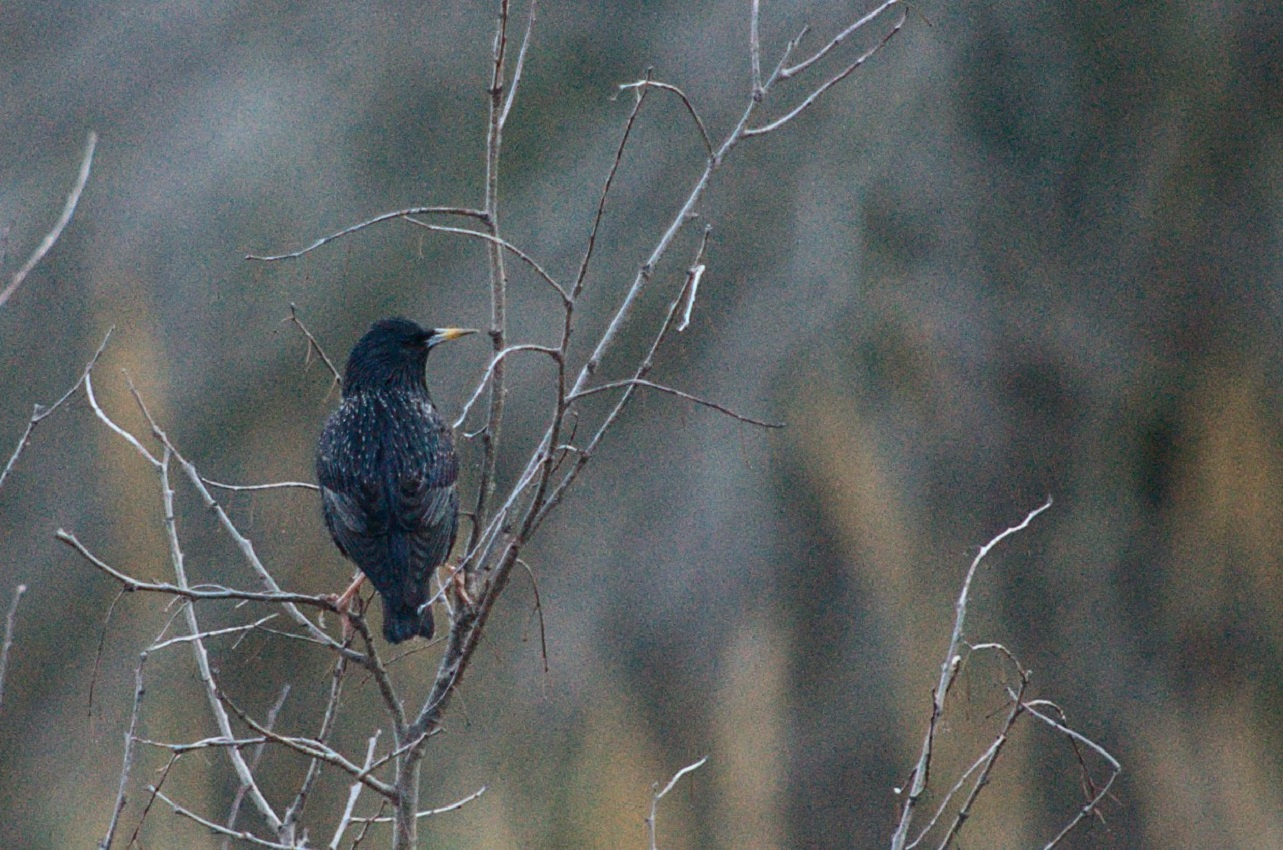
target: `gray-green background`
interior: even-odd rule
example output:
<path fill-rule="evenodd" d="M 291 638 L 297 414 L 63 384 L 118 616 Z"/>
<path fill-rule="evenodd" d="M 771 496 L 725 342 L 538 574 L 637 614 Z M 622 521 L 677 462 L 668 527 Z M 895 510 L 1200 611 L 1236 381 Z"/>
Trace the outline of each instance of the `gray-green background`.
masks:
<path fill-rule="evenodd" d="M 1126 770 L 1099 820 L 1071 839 L 1069 847 L 1283 847 L 1283 520 L 1279 332 L 1283 243 L 1283 7 L 1273 3 L 915 3 L 903 34 L 794 126 L 739 148 L 700 210 L 715 230 L 693 324 L 658 363 L 660 379 L 788 428 L 768 433 L 656 394 L 634 406 L 528 557 L 540 587 L 550 670 L 544 674 L 529 581 L 514 579 L 428 763 L 424 802 L 438 806 L 487 785 L 483 798 L 426 826 L 430 847 L 641 847 L 651 785 L 705 753 L 711 760 L 664 802 L 663 847 L 885 847 L 925 720 L 958 584 L 975 547 L 1052 495 L 1054 507 L 992 557 L 975 590 L 969 637 L 1006 642 L 1034 672 L 1033 695 L 1057 700 L 1075 726 L 1117 754 Z M 102 405 L 137 428 L 124 369 L 182 450 L 210 478 L 239 481 L 310 479 L 313 440 L 334 400 L 296 331 L 281 322 L 292 301 L 336 360 L 375 317 L 399 312 L 430 324 L 484 325 L 489 310 L 483 246 L 390 223 L 286 264 L 248 264 L 246 252 L 288 250 L 375 213 L 417 203 L 479 205 L 492 8 L 482 3 L 15 2 L 0 7 L 0 208 L 6 281 L 56 217 L 91 128 L 102 136 L 87 191 L 65 237 L 0 313 L 0 449 L 7 458 L 32 407 L 69 387 L 110 325 L 117 331 L 96 373 Z M 115 587 L 51 538 L 62 525 L 110 562 L 148 578 L 167 576 L 156 478 L 79 400 L 43 425 L 0 495 L 0 600 L 27 582 L 0 721 L 0 846 L 92 847 L 109 821 L 138 653 L 173 614 L 158 597 L 116 597 Z M 746 2 L 545 3 L 506 141 L 503 231 L 562 278 L 571 276 L 630 100 L 610 96 L 646 69 L 689 92 L 715 137 L 726 132 L 748 93 Z M 624 288 L 702 163 L 697 136 L 674 100 L 649 102 L 608 212 L 580 346 Z M 1029 725 L 1019 733 L 962 846 L 1039 847 L 1082 801 L 1076 762 L 1063 741 Z M 313 495 L 298 491 L 230 499 L 233 513 L 287 587 L 336 590 L 349 575 L 322 528 Z M 226 685 L 259 712 L 291 681 L 282 726 L 309 732 L 329 675 L 326 658 L 283 641 L 254 637 L 217 645 Z M 168 741 L 210 733 L 187 652 L 172 649 L 150 660 L 143 734 Z M 999 666 L 973 666 L 941 744 L 957 754 L 981 744 L 1001 703 Z M 235 552 L 184 492 L 183 533 L 195 577 L 250 585 Z M 764 62 L 807 21 L 815 47 L 852 14 L 851 3 L 764 3 Z M 547 415 L 535 402 L 550 373 L 542 361 L 514 360 L 507 476 Z M 166 781 L 188 804 L 220 820 L 235 788 L 217 756 L 191 754 Z M 454 413 L 486 364 L 486 345 L 474 339 L 434 354 L 430 378 L 440 405 Z M 551 342 L 556 303 L 519 268 L 513 282 L 513 341 Z M 219 841 L 157 804 L 139 840 L 143 847 L 218 847 Z M 119 846 L 126 845 L 163 755 L 149 750 L 138 764 Z M 370 684 L 352 684 L 346 748 L 363 750 Z M 312 802 L 316 842 L 346 789 L 337 779 Z M 431 649 L 396 668 L 410 694 L 436 669 Z M 646 310 L 678 286 L 690 243 L 681 243 Z M 263 769 L 296 777 L 299 759 L 278 754 Z M 803 80 L 781 89 L 775 115 L 807 87 Z M 643 337 L 629 336 L 614 363 L 618 374 Z"/>

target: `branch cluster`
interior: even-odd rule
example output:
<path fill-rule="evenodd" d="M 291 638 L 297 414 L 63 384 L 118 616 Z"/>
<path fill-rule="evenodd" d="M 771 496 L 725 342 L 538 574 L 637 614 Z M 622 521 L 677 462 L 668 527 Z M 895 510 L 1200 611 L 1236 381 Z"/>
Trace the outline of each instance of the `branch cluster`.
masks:
<path fill-rule="evenodd" d="M 127 443 L 153 472 L 161 499 L 170 578 L 149 582 L 107 562 L 73 532 L 59 529 L 56 537 L 125 592 L 158 594 L 178 601 L 178 614 L 139 656 L 130 724 L 126 734 L 116 807 L 100 847 L 111 847 L 121 828 L 136 752 L 142 747 L 168 752 L 168 765 L 150 785 L 134 829 L 134 841 L 156 802 L 228 839 L 276 849 L 313 846 L 301 823 L 321 772 L 337 772 L 350 787 L 345 807 L 327 825 L 329 848 L 359 845 L 374 824 L 391 822 L 394 848 L 415 848 L 420 819 L 456 809 L 483 794 L 483 788 L 446 807 L 422 809 L 419 788 L 420 765 L 479 643 L 497 602 L 524 550 L 573 486 L 639 391 L 655 391 L 758 427 L 779 427 L 654 379 L 656 359 L 675 334 L 688 330 L 706 269 L 710 229 L 705 226 L 678 272 L 663 271 L 678 237 L 697 221 L 707 191 L 742 142 L 783 130 L 862 66 L 903 27 L 903 15 L 892 23 L 863 51 L 843 59 L 843 47 L 900 2 L 887 0 L 836 28 L 836 35 L 802 56 L 806 28 L 784 45 L 770 70 L 763 70 L 759 0 L 751 2 L 746 95 L 737 120 L 718 138 L 684 90 L 649 74 L 619 87 L 633 97 L 574 272 L 557 276 L 531 251 L 504 238 L 500 224 L 503 135 L 522 80 L 538 13 L 532 0 L 514 57 L 510 0 L 499 0 L 490 77 L 485 172 L 480 205 L 425 205 L 390 211 L 325 236 L 294 253 L 249 257 L 263 262 L 295 258 L 376 225 L 398 220 L 444 237 L 481 240 L 489 248 L 491 357 L 455 425 L 471 425 L 482 451 L 470 532 L 458 561 L 441 580 L 438 598 L 449 608 L 450 624 L 433 684 L 420 699 L 400 694 L 362 616 L 353 616 L 354 635 L 337 638 L 325 628 L 323 616 L 337 613 L 333 599 L 284 590 L 215 495 L 216 491 L 314 486 L 304 481 L 236 487 L 205 479 L 168 436 L 131 383 L 129 388 L 147 429 L 131 432 L 103 409 L 94 393 L 93 370 L 107 339 L 69 391 L 50 408 L 38 407 L 0 478 L 1 487 L 37 424 L 81 389 L 100 424 Z M 578 308 L 587 290 L 609 199 L 631 147 L 634 129 L 652 95 L 674 96 L 692 120 L 705 154 L 704 165 L 662 228 L 662 234 L 620 292 L 602 325 L 589 326 Z M 312 728 L 303 733 L 278 729 L 278 715 L 290 694 L 285 684 L 273 709 L 261 718 L 240 706 L 221 681 L 216 657 L 221 643 L 253 633 L 304 642 L 333 660 L 328 697 Z M 215 734 L 184 741 L 159 741 L 139 735 L 148 660 L 156 652 L 189 651 Z M 509 486 L 498 487 L 508 366 L 513 357 L 533 354 L 554 364 L 555 376 L 546 389 L 546 428 Z M 193 498 L 232 542 L 258 587 L 242 588 L 192 582 L 176 518 L 179 498 Z M 166 779 L 178 761 L 193 753 L 220 754 L 239 785 L 233 805 L 222 819 L 195 811 L 164 791 Z M 509 262 L 528 267 L 560 309 L 562 322 L 552 339 L 534 342 L 510 339 L 508 313 Z M 375 683 L 386 717 L 384 728 L 372 727 L 362 752 L 344 753 L 332 742 L 342 714 L 345 677 L 354 667 Z M 292 753 L 306 765 L 301 781 L 289 794 L 263 788 L 258 765 L 267 747 Z M 213 627 L 207 608 L 225 603 L 268 607 L 271 613 L 231 626 Z M 649 341 L 640 357 L 626 364 L 611 361 L 623 330 L 648 323 Z M 668 286 L 667 309 L 652 317 L 637 309 L 644 295 L 656 286 Z M 80 177 L 52 239 L 70 217 L 88 174 L 95 139 L 91 137 Z M 337 370 L 291 306 L 290 318 L 337 380 Z M 681 770 L 652 800 L 650 832 L 660 798 L 703 760 Z M 1049 707 L 1015 697 L 1022 713 L 1035 716 Z M 589 341 L 586 357 L 572 353 L 571 338 Z M 21 282 L 23 271 L 0 294 L 0 305 Z M 242 809 L 254 812 L 254 827 L 244 826 Z"/>

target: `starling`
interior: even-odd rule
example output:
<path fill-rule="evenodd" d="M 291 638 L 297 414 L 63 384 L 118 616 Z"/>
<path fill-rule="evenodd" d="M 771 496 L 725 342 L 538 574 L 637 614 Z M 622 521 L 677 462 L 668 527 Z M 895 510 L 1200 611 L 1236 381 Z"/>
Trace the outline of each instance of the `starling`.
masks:
<path fill-rule="evenodd" d="M 476 331 L 454 328 L 427 330 L 404 318 L 378 320 L 353 348 L 344 371 L 341 406 L 329 417 L 317 446 L 316 471 L 321 490 L 324 521 L 340 551 L 371 581 L 384 602 L 383 636 L 391 643 L 400 643 L 418 635 L 431 639 L 434 631 L 429 576 L 449 556 L 457 531 L 458 496 L 455 488 L 458 466 L 451 429 L 432 404 L 424 373 L 428 354 L 435 345 Z M 360 587 L 360 575 L 341 599 L 343 611 Z"/>

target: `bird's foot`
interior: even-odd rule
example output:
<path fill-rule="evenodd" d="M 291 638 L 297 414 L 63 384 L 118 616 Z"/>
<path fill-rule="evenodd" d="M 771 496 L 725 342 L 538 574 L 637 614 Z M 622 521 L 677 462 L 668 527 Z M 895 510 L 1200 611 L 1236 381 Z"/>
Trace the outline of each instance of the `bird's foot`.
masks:
<path fill-rule="evenodd" d="M 356 631 L 352 621 L 351 614 L 355 611 L 359 613 L 359 591 L 365 580 L 364 574 L 358 573 L 352 583 L 341 595 L 331 596 L 331 600 L 338 612 L 342 625 L 342 636 L 344 643 L 348 642 Z"/>
<path fill-rule="evenodd" d="M 467 589 L 467 575 L 463 569 L 456 569 L 453 573 L 453 583 L 456 594 L 458 598 L 465 606 L 469 608 L 473 607 L 474 603 Z"/>

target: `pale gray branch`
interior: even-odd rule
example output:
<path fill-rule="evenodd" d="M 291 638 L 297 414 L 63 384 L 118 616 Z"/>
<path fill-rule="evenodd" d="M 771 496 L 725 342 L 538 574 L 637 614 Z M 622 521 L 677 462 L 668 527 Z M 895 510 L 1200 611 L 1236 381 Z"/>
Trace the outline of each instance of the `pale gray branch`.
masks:
<path fill-rule="evenodd" d="M 658 850 L 656 823 L 658 805 L 661 799 L 669 793 L 684 776 L 696 770 L 704 765 L 708 759 L 707 755 L 677 771 L 663 788 L 653 793 L 649 815 L 646 819 L 650 850 Z M 658 789 L 658 782 L 653 788 Z"/>
<path fill-rule="evenodd" d="M 29 443 L 34 429 L 40 422 L 62 406 L 76 391 L 80 386 L 88 381 L 89 375 L 101 356 L 114 330 L 114 326 L 107 331 L 102 342 L 81 373 L 80 378 L 50 406 L 36 404 L 23 434 L 0 475 L 0 487 L 2 487 L 21 453 Z"/>
<path fill-rule="evenodd" d="M 0 706 L 2 708 L 9 655 L 11 650 L 16 623 L 17 610 L 23 596 L 27 591 L 27 585 L 19 584 L 15 589 L 5 620 L 5 628 L 2 642 L 0 642 Z"/>
<path fill-rule="evenodd" d="M 247 254 L 245 259 L 255 261 L 271 262 L 299 258 L 333 241 L 380 223 L 413 215 L 437 214 L 454 215 L 487 221 L 487 214 L 480 210 L 447 206 L 417 206 L 389 212 L 383 213 L 318 239 L 305 247 L 294 252 L 275 255 L 265 255 Z"/>
<path fill-rule="evenodd" d="M 0 308 L 5 304 L 29 274 L 43 259 L 53 247 L 72 218 L 88 180 L 98 136 L 90 131 L 77 178 L 67 198 L 62 211 L 54 226 L 44 237 L 36 249 L 24 264 L 14 275 L 4 290 L 0 291 Z"/>

